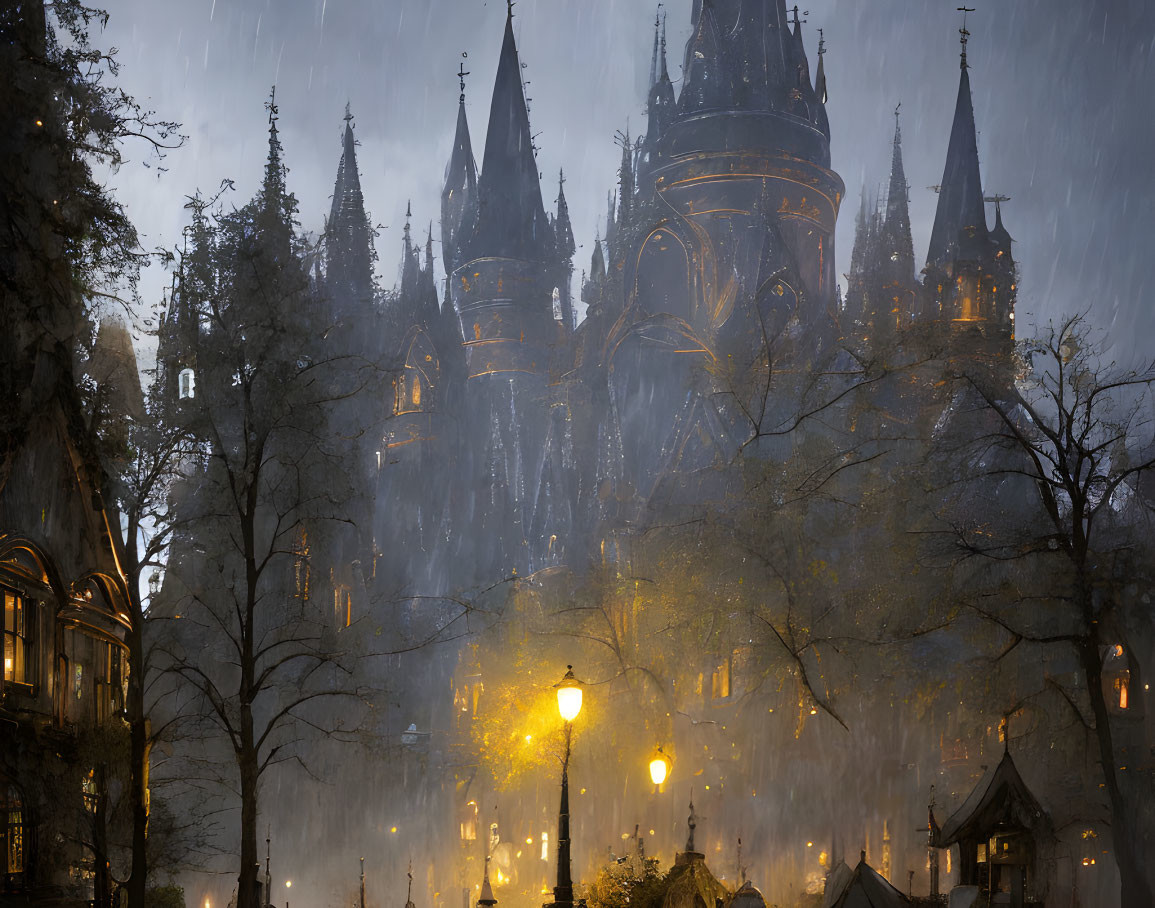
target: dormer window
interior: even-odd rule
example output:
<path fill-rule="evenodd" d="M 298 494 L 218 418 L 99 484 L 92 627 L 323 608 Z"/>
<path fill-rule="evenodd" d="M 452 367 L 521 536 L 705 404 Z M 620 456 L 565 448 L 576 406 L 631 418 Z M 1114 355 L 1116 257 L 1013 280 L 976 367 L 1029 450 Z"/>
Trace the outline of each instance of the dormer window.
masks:
<path fill-rule="evenodd" d="M 178 395 L 180 400 L 191 399 L 195 398 L 195 374 L 193 369 L 189 368 L 185 368 L 179 373 L 178 382 Z"/>

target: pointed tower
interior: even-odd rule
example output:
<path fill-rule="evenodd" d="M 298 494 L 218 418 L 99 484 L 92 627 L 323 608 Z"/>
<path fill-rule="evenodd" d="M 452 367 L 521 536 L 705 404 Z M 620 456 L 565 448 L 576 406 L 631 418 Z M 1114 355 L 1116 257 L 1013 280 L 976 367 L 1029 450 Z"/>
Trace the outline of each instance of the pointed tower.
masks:
<path fill-rule="evenodd" d="M 703 0 L 692 36 L 686 48 L 683 70 L 683 85 L 679 101 L 679 113 L 683 116 L 726 107 L 731 99 L 731 81 L 722 33 L 717 20 L 713 0 Z"/>
<path fill-rule="evenodd" d="M 573 258 L 576 248 L 568 206 L 564 191 L 564 171 L 559 170 L 559 178 L 556 216 L 554 220 L 554 230 L 556 245 L 558 280 L 558 302 L 561 320 L 567 331 L 572 331 L 576 326 L 572 295 Z"/>
<path fill-rule="evenodd" d="M 330 214 L 326 229 L 326 282 L 328 291 L 338 317 L 356 318 L 358 314 L 364 314 L 373 302 L 373 262 L 375 258 L 369 218 L 365 208 L 358 170 L 352 115 L 347 104 L 341 154 L 334 190 Z"/>
<path fill-rule="evenodd" d="M 963 260 L 976 261 L 984 255 L 988 237 L 983 201 L 976 133 L 965 47 L 967 37 L 964 33 L 960 82 L 945 164 L 926 264 L 941 267 L 953 261 Z"/>
<path fill-rule="evenodd" d="M 450 278 L 451 298 L 461 326 L 466 362 L 463 404 L 466 415 L 462 428 L 471 445 L 459 463 L 478 532 L 459 540 L 459 558 L 481 577 L 529 571 L 532 550 L 527 538 L 533 526 L 534 501 L 548 426 L 547 387 L 552 358 L 557 358 L 558 327 L 554 317 L 554 291 L 561 295 L 558 246 L 543 205 L 513 26 L 513 9 L 509 3 L 491 105 L 482 169 L 477 184 L 477 218 L 468 233 L 462 228 L 457 261 Z"/>
<path fill-rule="evenodd" d="M 465 107 L 465 78 L 468 74 L 461 65 L 458 72 L 460 90 L 456 129 L 452 154 L 446 168 L 444 184 L 441 199 L 441 223 L 443 264 L 447 277 L 460 264 L 459 249 L 461 237 L 472 234 L 477 212 L 477 174 Z"/>
<path fill-rule="evenodd" d="M 508 372 L 535 373 L 545 366 L 544 349 L 552 320 L 550 265 L 554 255 L 554 238 L 544 210 L 523 89 L 510 7 L 495 81 L 481 175 L 479 179 L 477 218 L 468 236 L 461 236 L 459 260 L 453 274 L 452 295 L 462 326 L 471 378 Z"/>
<path fill-rule="evenodd" d="M 1003 237 L 992 238 L 986 223 L 966 48 L 970 33 L 966 30 L 965 21 L 960 31 L 961 46 L 959 87 L 925 271 L 925 312 L 958 329 L 974 328 L 984 335 L 1006 340 L 1013 336 L 1013 280 L 1009 280 L 1000 260 L 1009 253 L 999 249 Z"/>
<path fill-rule="evenodd" d="M 638 189 L 647 194 L 652 190 L 651 172 L 660 162 L 659 150 L 661 138 L 677 113 L 677 101 L 668 70 L 665 20 L 663 15 L 661 22 L 660 42 L 658 32 L 659 19 L 655 17 L 655 77 L 651 79 L 651 85 L 647 102 L 647 131 L 642 146 L 642 153 L 639 165 Z"/>
<path fill-rule="evenodd" d="M 877 274 L 877 285 L 870 319 L 873 339 L 880 345 L 892 344 L 897 332 L 909 325 L 918 313 L 919 286 L 916 279 L 909 211 L 909 188 L 906 182 L 901 151 L 901 131 L 899 119 L 899 105 L 895 110 L 895 131 L 892 150 L 892 164 L 885 213 L 882 218 L 875 246 L 875 260 L 872 270 Z"/>

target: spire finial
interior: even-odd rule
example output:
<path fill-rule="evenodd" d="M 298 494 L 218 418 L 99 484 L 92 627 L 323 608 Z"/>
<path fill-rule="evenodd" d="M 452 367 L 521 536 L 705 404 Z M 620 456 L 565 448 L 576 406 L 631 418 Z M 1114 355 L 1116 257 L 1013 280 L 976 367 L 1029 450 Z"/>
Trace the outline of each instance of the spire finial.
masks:
<path fill-rule="evenodd" d="M 896 146 L 901 143 L 900 116 L 901 101 L 899 101 L 894 110 L 894 114 L 896 125 L 894 143 Z"/>
<path fill-rule="evenodd" d="M 406 213 L 407 223 L 411 219 L 412 215 L 411 208 L 411 200 L 407 200 L 407 209 Z"/>
<path fill-rule="evenodd" d="M 824 30 L 823 28 L 818 28 L 819 40 L 818 51 L 817 51 L 819 55 L 823 55 L 825 53 Z"/>
<path fill-rule="evenodd" d="M 264 106 L 268 112 L 268 121 L 271 127 L 275 129 L 275 124 L 277 119 L 278 109 L 275 103 L 275 84 L 271 88 L 269 99 Z"/>
<path fill-rule="evenodd" d="M 795 29 L 795 33 L 797 33 L 800 26 L 801 25 L 809 20 L 799 18 L 799 6 L 796 4 L 793 8 L 793 24 Z M 803 11 L 802 15 L 808 15 L 810 11 Z"/>
<path fill-rule="evenodd" d="M 465 97 L 465 77 L 471 73 L 464 70 L 464 62 L 462 61 L 468 56 L 467 52 L 462 52 L 462 57 L 463 59 L 459 64 L 459 69 L 456 75 L 458 76 L 460 93 L 459 100 L 464 103 Z"/>
<path fill-rule="evenodd" d="M 507 15 L 509 19 L 513 19 L 513 7 L 515 4 L 515 0 L 507 0 Z"/>
<path fill-rule="evenodd" d="M 963 24 L 959 31 L 961 47 L 961 68 L 964 70 L 968 68 L 967 59 L 967 44 L 971 33 L 966 29 L 966 19 L 967 13 L 975 11 L 975 8 L 968 8 L 964 6 L 957 8 L 957 11 L 963 12 Z"/>
<path fill-rule="evenodd" d="M 345 109 L 344 121 L 348 124 L 352 121 L 353 117 L 351 113 L 351 103 L 347 101 Z"/>

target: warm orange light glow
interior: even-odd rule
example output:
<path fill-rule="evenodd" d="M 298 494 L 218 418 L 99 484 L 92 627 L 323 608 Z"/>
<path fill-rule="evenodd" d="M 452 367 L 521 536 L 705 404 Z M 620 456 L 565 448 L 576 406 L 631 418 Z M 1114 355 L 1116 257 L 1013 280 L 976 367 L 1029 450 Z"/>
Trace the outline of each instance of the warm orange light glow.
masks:
<path fill-rule="evenodd" d="M 672 762 L 668 756 L 663 752 L 659 746 L 649 762 L 649 771 L 653 784 L 660 786 L 665 782 L 669 775 L 672 766 Z"/>
<path fill-rule="evenodd" d="M 571 722 L 577 717 L 582 707 L 583 691 L 580 683 L 575 677 L 572 670 L 572 666 L 567 666 L 567 673 L 556 687 L 559 711 L 564 721 Z"/>

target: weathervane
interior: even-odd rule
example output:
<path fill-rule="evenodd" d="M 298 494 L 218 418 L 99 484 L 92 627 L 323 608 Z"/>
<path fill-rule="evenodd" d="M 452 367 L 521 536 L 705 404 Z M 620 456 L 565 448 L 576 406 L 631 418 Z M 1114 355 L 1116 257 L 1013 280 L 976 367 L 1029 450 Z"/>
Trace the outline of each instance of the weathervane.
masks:
<path fill-rule="evenodd" d="M 959 30 L 962 50 L 961 51 L 961 69 L 967 69 L 967 53 L 966 49 L 970 33 L 966 27 L 966 17 L 967 13 L 975 11 L 975 8 L 968 8 L 964 6 L 957 8 L 957 11 L 963 12 L 963 24 L 961 29 Z"/>

